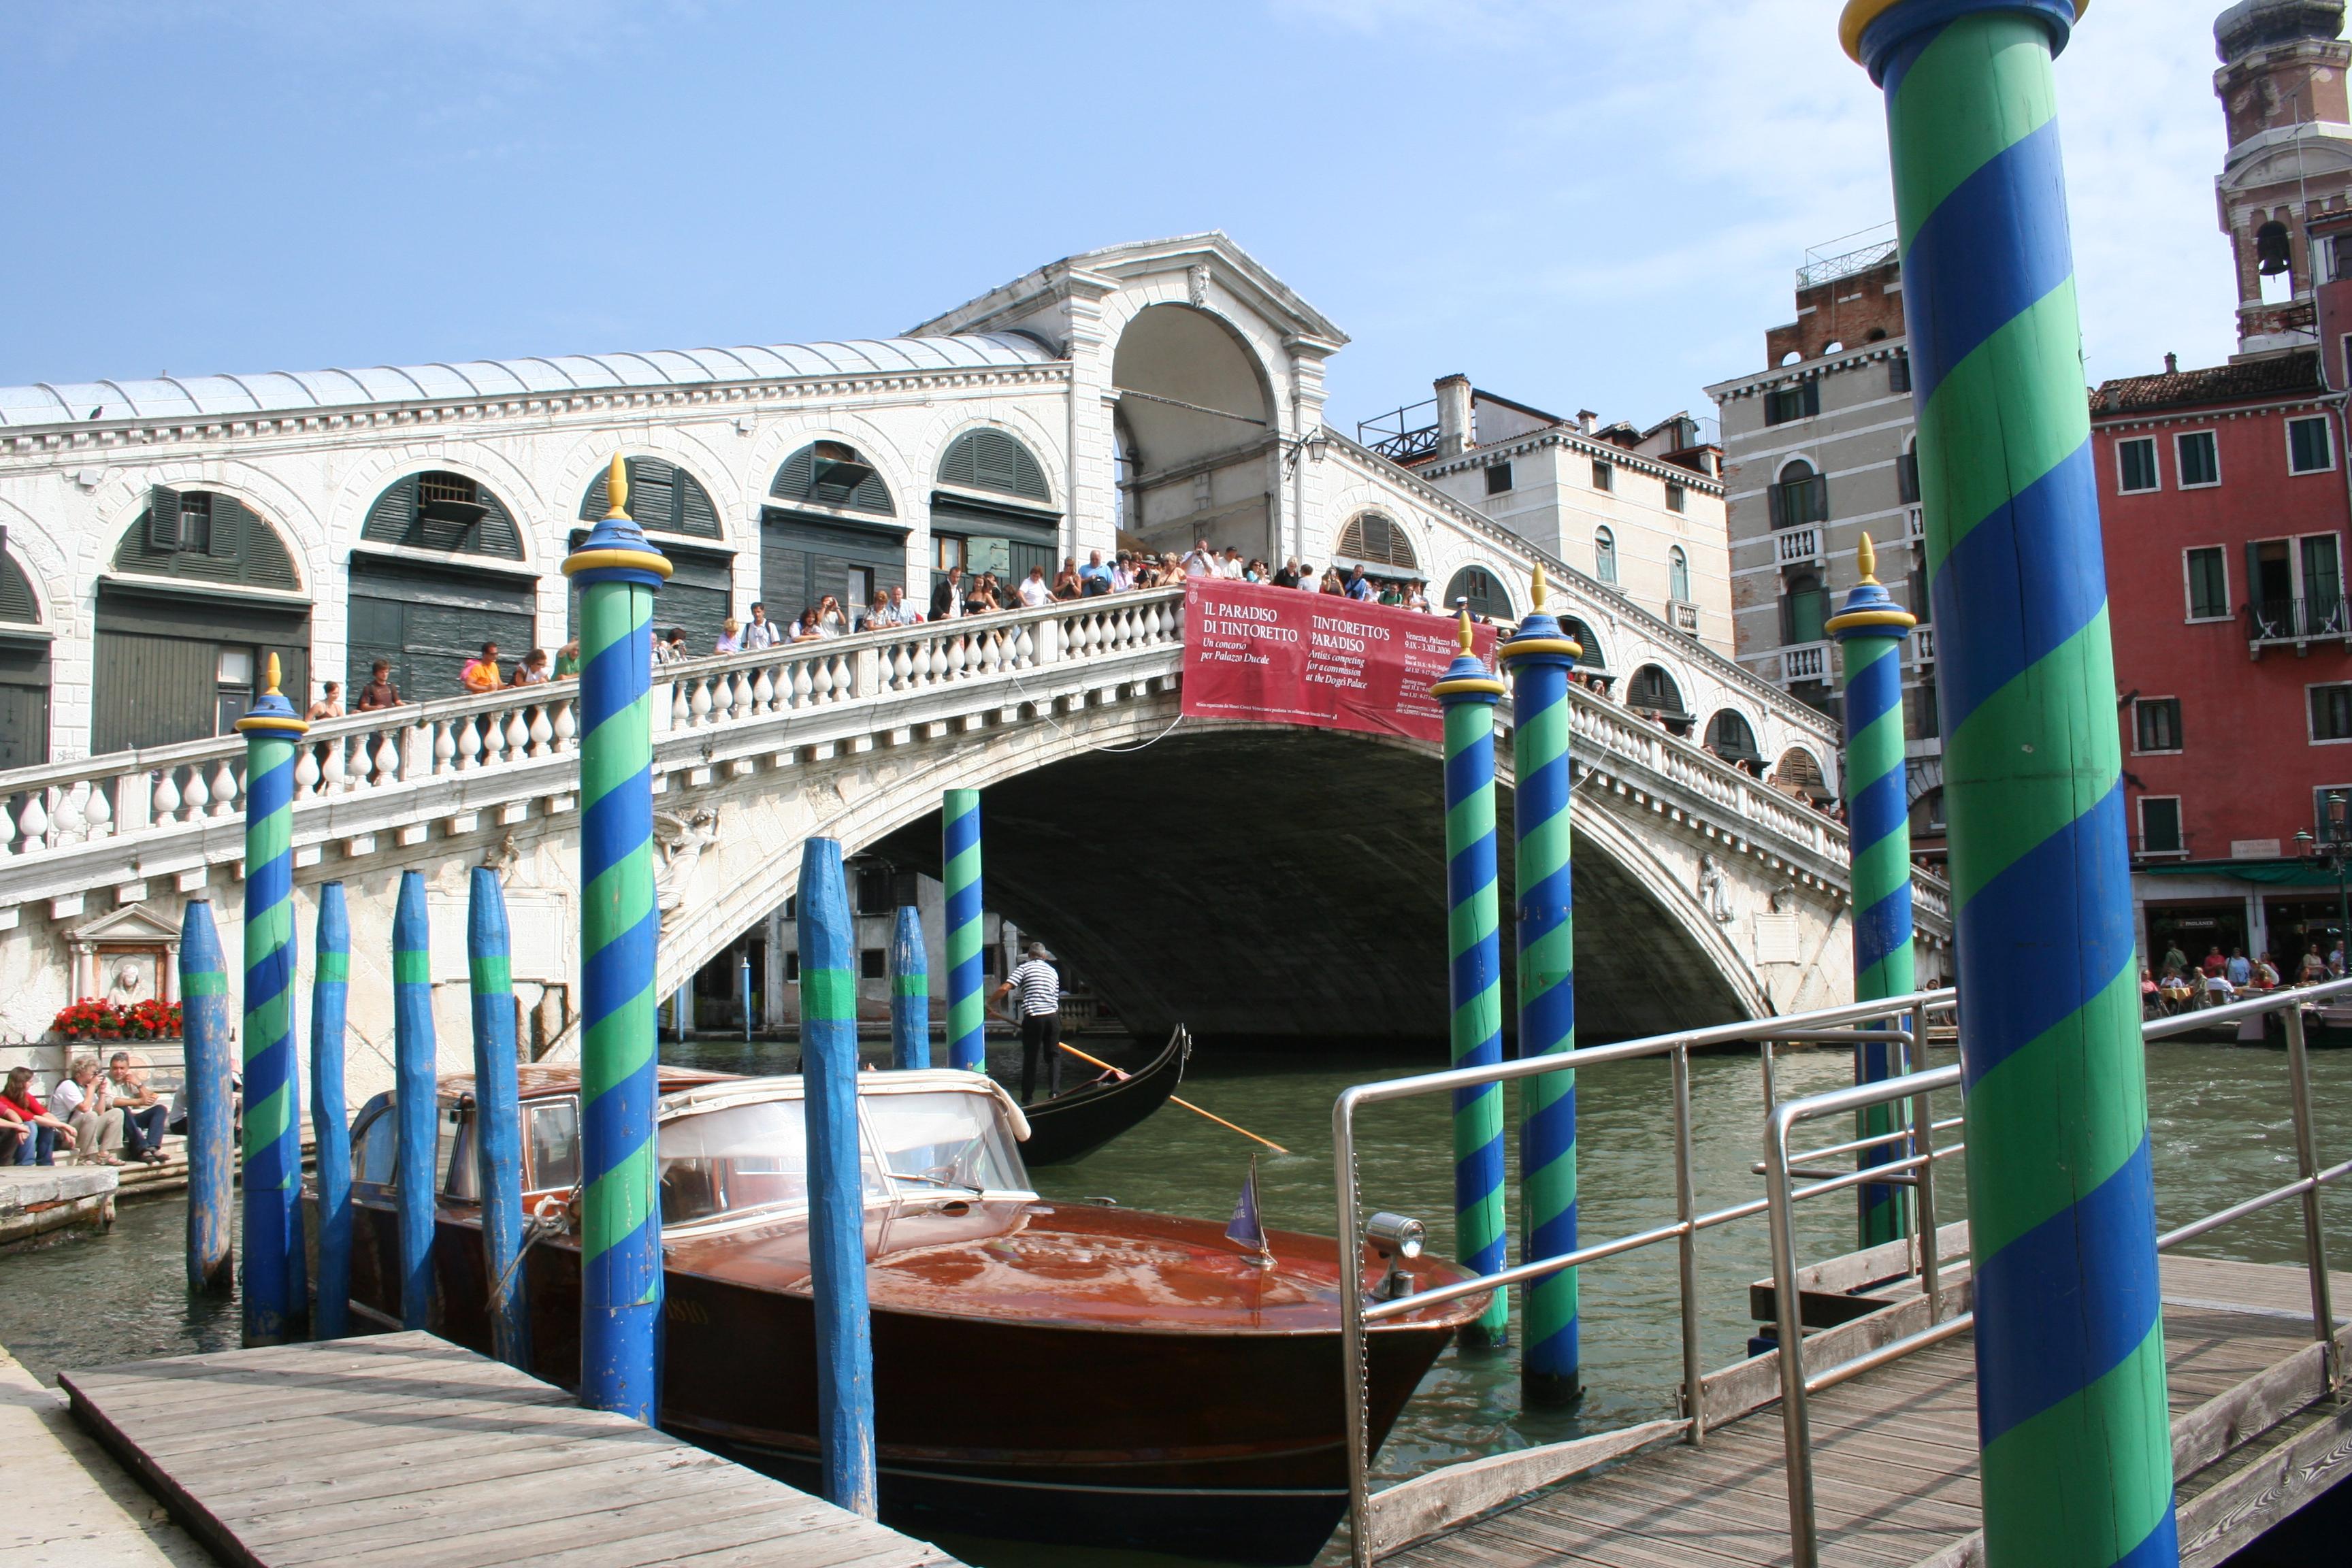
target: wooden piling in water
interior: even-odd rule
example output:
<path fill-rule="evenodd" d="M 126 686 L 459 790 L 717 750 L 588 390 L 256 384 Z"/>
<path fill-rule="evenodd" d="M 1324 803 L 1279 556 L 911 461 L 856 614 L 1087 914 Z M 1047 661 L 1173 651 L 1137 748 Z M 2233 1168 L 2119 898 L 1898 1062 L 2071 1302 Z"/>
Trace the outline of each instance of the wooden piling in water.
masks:
<path fill-rule="evenodd" d="M 929 1001 L 928 963 L 919 909 L 911 904 L 899 906 L 888 963 L 894 1068 L 902 1070 L 929 1068 Z"/>
<path fill-rule="evenodd" d="M 412 869 L 403 872 L 394 923 L 395 1204 L 401 1311 L 404 1329 L 425 1329 L 429 1316 L 432 1281 L 431 1255 L 436 1226 L 435 1173 L 437 1133 L 437 1051 L 432 1007 L 428 918 L 422 873 Z"/>
<path fill-rule="evenodd" d="M 316 1155 L 318 1263 L 317 1297 L 310 1321 L 315 1339 L 341 1338 L 349 1333 L 349 1303 L 353 1218 L 351 1202 L 351 1168 L 345 1081 L 345 1045 L 350 936 L 344 886 L 337 880 L 320 887 L 312 991 L 311 1110 Z"/>
<path fill-rule="evenodd" d="M 232 1284 L 235 1103 L 226 963 L 208 899 L 191 900 L 184 910 L 180 952 L 189 1173 L 186 1259 L 187 1280 L 191 1289 L 219 1292 Z"/>
<path fill-rule="evenodd" d="M 523 1231 L 515 1010 L 510 965 L 509 921 L 497 871 L 485 866 L 472 870 L 469 890 L 467 944 L 475 1080 L 475 1142 L 493 1354 L 507 1364 L 528 1372 L 531 1362 L 527 1300 L 520 1259 Z"/>
<path fill-rule="evenodd" d="M 837 841 L 814 837 L 804 843 L 798 893 L 802 1037 L 810 1195 L 809 1251 L 817 1340 L 818 1438 L 826 1499 L 870 1520 L 877 1509 L 872 1361 L 865 1247 L 861 1143 L 857 1119 L 856 952 Z"/>

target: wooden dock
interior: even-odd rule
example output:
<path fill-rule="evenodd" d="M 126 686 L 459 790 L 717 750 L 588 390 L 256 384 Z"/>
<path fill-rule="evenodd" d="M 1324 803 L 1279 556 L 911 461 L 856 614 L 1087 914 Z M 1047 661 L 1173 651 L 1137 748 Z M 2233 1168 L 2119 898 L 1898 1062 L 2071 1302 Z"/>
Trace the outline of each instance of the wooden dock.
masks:
<path fill-rule="evenodd" d="M 2352 1409 L 2327 1397 L 2304 1270 L 2167 1257 L 2160 1265 L 2183 1568 L 2210 1568 L 2334 1483 L 2352 1476 Z M 1400 1568 L 1762 1568 L 1791 1562 L 1780 1415 L 1769 1359 L 1709 1377 L 1709 1405 L 1747 1382 L 1746 1413 L 1706 1432 L 1703 1447 L 1664 1441 L 1381 1559 Z M 1972 1345 L 1965 1333 L 1813 1395 L 1809 1404 L 1823 1568 L 1965 1568 L 1983 1563 Z M 2352 1355 L 2352 1332 L 2341 1313 L 2352 1300 L 2352 1277 L 2335 1275 L 2339 1354 Z M 1866 1319 L 1837 1331 L 1859 1355 L 1874 1337 Z M 1899 1331 L 1925 1326 L 1925 1303 L 1912 1291 L 1917 1316 Z M 1770 1380 L 1771 1404 L 1753 1397 Z"/>
<path fill-rule="evenodd" d="M 315 1564 L 626 1568 L 678 1562 L 707 1568 L 754 1563 L 797 1568 L 960 1568 L 948 1553 L 616 1415 L 583 1409 L 561 1390 L 424 1332 L 167 1359 L 62 1375 L 74 1417 L 156 1495 L 183 1526 L 223 1562 L 262 1568 Z"/>

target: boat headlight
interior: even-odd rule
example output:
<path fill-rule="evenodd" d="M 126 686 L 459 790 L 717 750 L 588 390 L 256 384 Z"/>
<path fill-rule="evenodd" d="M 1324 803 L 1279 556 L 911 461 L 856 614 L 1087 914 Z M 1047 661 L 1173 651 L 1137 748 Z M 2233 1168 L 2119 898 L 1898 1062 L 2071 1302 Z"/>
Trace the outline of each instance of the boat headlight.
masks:
<path fill-rule="evenodd" d="M 1370 1216 L 1365 1229 L 1366 1239 L 1386 1258 L 1416 1259 L 1423 1252 L 1425 1239 L 1425 1226 L 1418 1219 L 1382 1211 Z"/>

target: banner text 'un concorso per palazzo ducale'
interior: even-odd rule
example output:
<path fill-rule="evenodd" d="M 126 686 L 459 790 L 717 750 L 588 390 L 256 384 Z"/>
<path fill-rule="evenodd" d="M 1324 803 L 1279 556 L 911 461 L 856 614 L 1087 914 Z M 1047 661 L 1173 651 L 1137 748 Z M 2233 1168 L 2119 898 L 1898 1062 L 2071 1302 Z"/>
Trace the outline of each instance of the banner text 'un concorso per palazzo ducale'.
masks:
<path fill-rule="evenodd" d="M 1354 601 L 1342 596 L 1230 581 L 1195 580 L 1186 584 L 1186 646 L 1181 711 L 1185 717 L 1322 727 L 1442 742 L 1444 715 L 1429 687 L 1443 677 L 1456 651 L 1457 622 L 1452 617 Z M 1491 666 L 1497 634 L 1492 626 L 1474 626 L 1474 652 Z"/>

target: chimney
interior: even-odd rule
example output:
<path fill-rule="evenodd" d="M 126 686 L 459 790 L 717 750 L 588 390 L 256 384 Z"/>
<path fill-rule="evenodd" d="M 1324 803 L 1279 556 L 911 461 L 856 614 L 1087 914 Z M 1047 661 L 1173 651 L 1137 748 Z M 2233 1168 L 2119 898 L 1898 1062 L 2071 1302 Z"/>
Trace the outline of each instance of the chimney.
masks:
<path fill-rule="evenodd" d="M 2167 374 L 2179 374 L 2178 353 L 2168 352 L 2164 357 L 2165 363 L 2165 370 Z"/>
<path fill-rule="evenodd" d="M 1436 455 L 1442 459 L 1460 455 L 1475 445 L 1473 420 L 1473 389 L 1466 375 L 1456 374 L 1438 380 L 1433 384 L 1438 414 L 1439 442 Z"/>
<path fill-rule="evenodd" d="M 1588 436 L 1594 434 L 1597 422 L 1597 412 L 1586 409 L 1580 410 L 1577 416 L 1577 421 L 1581 433 Z"/>

